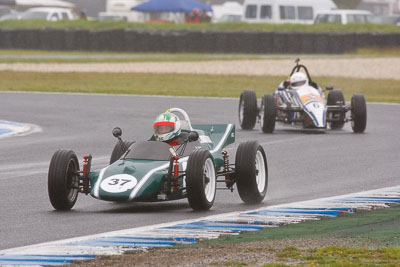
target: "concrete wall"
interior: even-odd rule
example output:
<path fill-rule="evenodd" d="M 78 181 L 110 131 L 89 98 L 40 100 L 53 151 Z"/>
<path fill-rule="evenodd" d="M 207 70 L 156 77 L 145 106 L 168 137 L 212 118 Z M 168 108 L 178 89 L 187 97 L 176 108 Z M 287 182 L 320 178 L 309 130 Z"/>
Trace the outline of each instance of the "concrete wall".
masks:
<path fill-rule="evenodd" d="M 29 49 L 50 50 L 113 51 L 152 52 L 189 52 L 222 53 L 281 53 L 336 54 L 354 51 L 358 48 L 369 47 L 400 47 L 400 33 L 318 33 L 274 32 L 257 32 L 253 31 L 243 32 L 215 31 L 190 31 L 186 30 L 172 31 L 125 29 L 99 30 L 95 31 L 72 29 L 57 29 L 48 28 L 44 29 L 0 29 L 0 49 Z"/>

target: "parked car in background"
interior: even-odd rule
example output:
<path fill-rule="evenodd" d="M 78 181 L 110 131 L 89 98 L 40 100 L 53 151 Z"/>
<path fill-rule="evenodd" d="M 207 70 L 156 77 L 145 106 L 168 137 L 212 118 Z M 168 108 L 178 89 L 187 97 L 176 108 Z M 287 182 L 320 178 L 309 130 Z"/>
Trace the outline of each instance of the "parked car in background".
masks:
<path fill-rule="evenodd" d="M 332 0 L 309 0 L 305 1 L 291 0 L 244 0 L 244 15 L 243 20 L 247 22 L 256 23 L 289 23 L 312 24 L 315 18 L 315 15 L 321 11 L 328 10 L 336 8 L 336 6 Z"/>
<path fill-rule="evenodd" d="M 13 11 L 11 11 L 11 12 L 1 16 L 0 19 L 0 21 L 11 20 L 19 20 L 21 18 L 22 14 L 21 12 Z"/>
<path fill-rule="evenodd" d="M 7 6 L 0 6 L 0 17 L 11 13 L 15 12 L 14 10 Z"/>
<path fill-rule="evenodd" d="M 316 17 L 314 22 L 315 24 L 324 23 L 325 23 L 347 24 L 352 23 L 368 23 L 372 22 L 370 20 L 372 16 L 372 13 L 368 11 L 364 10 L 339 9 L 335 9 L 337 10 L 331 10 L 318 13 Z"/>
<path fill-rule="evenodd" d="M 60 8 L 45 7 L 41 8 L 32 8 L 27 10 L 21 15 L 20 19 L 26 20 L 35 19 L 40 19 L 50 21 L 70 20 L 74 20 L 78 18 L 78 17 L 74 12 L 67 8 Z"/>
<path fill-rule="evenodd" d="M 371 23 L 380 24 L 384 24 L 395 25 L 400 26 L 400 16 L 372 16 L 370 17 L 370 21 Z"/>

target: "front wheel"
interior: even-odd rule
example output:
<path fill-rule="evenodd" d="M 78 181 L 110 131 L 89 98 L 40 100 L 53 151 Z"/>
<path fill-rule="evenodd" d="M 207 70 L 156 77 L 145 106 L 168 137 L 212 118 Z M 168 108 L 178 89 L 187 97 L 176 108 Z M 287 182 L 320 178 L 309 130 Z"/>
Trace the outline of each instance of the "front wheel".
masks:
<path fill-rule="evenodd" d="M 209 210 L 212 206 L 214 202 L 215 198 L 216 190 L 216 173 L 215 169 L 214 160 L 211 154 L 208 150 L 200 149 L 192 152 L 189 157 L 187 165 L 186 174 L 186 187 L 188 199 L 189 204 L 193 210 Z"/>
<path fill-rule="evenodd" d="M 351 123 L 353 131 L 353 132 L 358 133 L 362 133 L 365 131 L 367 122 L 367 112 L 366 101 L 364 95 L 360 94 L 354 94 L 351 100 L 351 117 L 352 123 Z"/>
<path fill-rule="evenodd" d="M 237 186 L 239 194 L 242 200 L 247 203 L 260 203 L 265 197 L 268 185 L 268 171 L 266 155 L 262 146 L 256 141 L 248 141 L 240 144 L 237 150 L 235 161 L 236 168 Z"/>
<path fill-rule="evenodd" d="M 244 91 L 243 91 L 240 97 L 238 114 L 239 116 L 239 122 L 242 129 L 246 130 L 250 130 L 254 128 L 256 121 L 258 113 L 257 102 L 256 94 L 254 90 L 246 90 Z"/>
<path fill-rule="evenodd" d="M 328 95 L 327 101 L 327 105 L 329 106 L 334 105 L 340 105 L 344 106 L 345 104 L 345 100 L 344 95 L 342 91 L 338 89 L 333 89 Z M 332 119 L 336 119 L 337 121 L 330 122 L 329 124 L 330 128 L 334 130 L 336 129 L 338 130 L 343 128 L 345 121 L 345 114 L 346 113 L 338 111 L 340 112 L 331 112 L 327 115 Z"/>
<path fill-rule="evenodd" d="M 49 168 L 48 177 L 48 192 L 51 204 L 57 210 L 68 210 L 72 209 L 75 204 L 77 200 L 79 187 L 79 163 L 76 154 L 71 150 L 57 150 L 54 154 L 51 160 Z"/>
<path fill-rule="evenodd" d="M 273 132 L 275 128 L 276 118 L 276 104 L 275 97 L 272 95 L 265 94 L 262 99 L 261 112 L 261 127 L 263 132 L 266 133 L 271 133 Z"/>

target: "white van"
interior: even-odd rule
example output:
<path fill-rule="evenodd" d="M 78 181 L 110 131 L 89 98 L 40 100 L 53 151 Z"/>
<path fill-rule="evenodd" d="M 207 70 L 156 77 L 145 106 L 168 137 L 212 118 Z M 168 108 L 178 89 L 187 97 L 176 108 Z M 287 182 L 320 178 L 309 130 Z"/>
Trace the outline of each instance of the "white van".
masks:
<path fill-rule="evenodd" d="M 242 20 L 243 10 L 243 5 L 237 2 L 229 1 L 221 5 L 212 5 L 211 7 L 213 11 L 212 14 L 212 21 L 213 23 L 224 22 L 237 22 Z"/>
<path fill-rule="evenodd" d="M 145 20 L 144 13 L 130 10 L 131 8 L 146 1 L 147 0 L 107 0 L 106 5 L 106 12 L 99 13 L 99 19 L 101 20 L 105 19 L 112 18 L 112 20 L 125 20 L 133 22 L 144 22 Z"/>
<path fill-rule="evenodd" d="M 337 9 L 338 10 L 333 10 L 321 12 L 318 13 L 315 20 L 315 24 L 324 23 L 335 23 L 339 24 L 358 23 L 367 23 L 371 22 L 371 19 L 372 13 L 368 11 L 363 10 Z"/>
<path fill-rule="evenodd" d="M 316 14 L 321 11 L 334 9 L 336 6 L 332 0 L 309 0 L 305 1 L 293 0 L 244 0 L 244 12 L 243 21 L 259 23 L 289 23 L 312 24 L 314 21 Z"/>

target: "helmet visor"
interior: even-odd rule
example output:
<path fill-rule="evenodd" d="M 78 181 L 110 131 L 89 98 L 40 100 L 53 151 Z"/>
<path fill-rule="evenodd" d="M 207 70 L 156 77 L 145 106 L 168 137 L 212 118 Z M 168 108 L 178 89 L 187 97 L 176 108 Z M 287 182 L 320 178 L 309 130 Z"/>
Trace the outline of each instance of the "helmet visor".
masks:
<path fill-rule="evenodd" d="M 307 82 L 304 80 L 302 81 L 300 81 L 291 83 L 291 86 L 294 87 L 298 87 L 303 85 Z"/>
<path fill-rule="evenodd" d="M 306 81 L 297 81 L 299 82 L 295 82 L 291 84 L 293 87 L 298 87 L 303 85 L 306 84 Z"/>
<path fill-rule="evenodd" d="M 174 126 L 170 125 L 158 125 L 154 127 L 154 130 L 156 134 L 164 134 L 172 132 L 174 130 Z"/>

